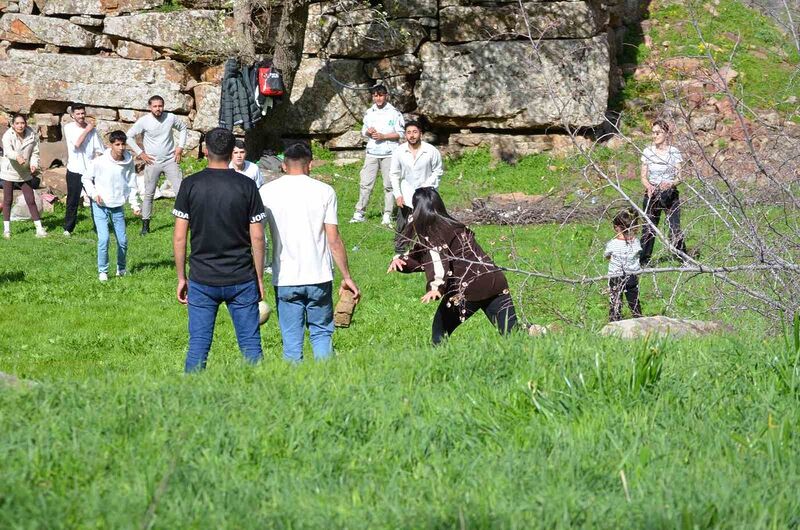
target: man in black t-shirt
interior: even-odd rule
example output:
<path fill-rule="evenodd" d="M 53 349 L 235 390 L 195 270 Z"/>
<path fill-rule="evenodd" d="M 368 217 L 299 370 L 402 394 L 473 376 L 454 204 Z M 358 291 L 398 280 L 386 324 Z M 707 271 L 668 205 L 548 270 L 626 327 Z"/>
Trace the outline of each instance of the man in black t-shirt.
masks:
<path fill-rule="evenodd" d="M 258 304 L 263 296 L 264 230 L 261 222 L 265 217 L 264 207 L 255 184 L 251 179 L 229 168 L 235 139 L 232 133 L 225 129 L 217 128 L 209 132 L 206 137 L 208 168 L 185 179 L 175 200 L 173 214 L 176 218 L 173 240 L 174 253 L 178 279 L 177 298 L 183 304 L 188 304 L 189 344 L 185 365 L 186 373 L 204 369 L 212 341 L 216 316 L 219 305 L 225 301 L 235 329 L 240 349 L 248 362 L 255 363 L 262 358 Z M 191 231 L 188 283 L 185 271 L 187 234 Z"/>

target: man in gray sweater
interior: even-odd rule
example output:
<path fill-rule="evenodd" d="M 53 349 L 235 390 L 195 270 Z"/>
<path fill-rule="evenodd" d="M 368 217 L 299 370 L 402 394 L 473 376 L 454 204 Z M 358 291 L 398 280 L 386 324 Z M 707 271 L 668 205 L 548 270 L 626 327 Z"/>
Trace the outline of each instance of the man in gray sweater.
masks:
<path fill-rule="evenodd" d="M 133 152 L 146 163 L 145 172 L 145 188 L 143 194 L 141 235 L 149 234 L 154 194 L 162 172 L 170 182 L 177 197 L 182 178 L 182 174 L 179 164 L 187 137 L 187 128 L 185 123 L 169 112 L 164 112 L 164 100 L 161 96 L 155 95 L 148 100 L 150 113 L 139 118 L 127 133 L 127 142 Z M 139 134 L 143 134 L 144 151 L 137 145 L 136 138 Z M 174 146 L 172 129 L 179 131 L 178 147 Z"/>

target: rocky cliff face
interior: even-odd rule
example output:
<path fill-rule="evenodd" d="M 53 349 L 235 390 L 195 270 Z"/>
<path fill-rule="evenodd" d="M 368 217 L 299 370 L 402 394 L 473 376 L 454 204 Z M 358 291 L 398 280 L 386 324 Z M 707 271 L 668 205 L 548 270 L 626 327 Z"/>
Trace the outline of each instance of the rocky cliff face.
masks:
<path fill-rule="evenodd" d="M 352 133 L 370 100 L 365 89 L 379 81 L 389 86 L 394 104 L 404 112 L 428 118 L 444 142 L 453 134 L 461 140 L 472 131 L 527 135 L 555 127 L 592 127 L 602 123 L 613 78 L 615 52 L 624 24 L 638 17 L 639 0 L 528 1 L 519 6 L 518 0 L 385 0 L 376 7 L 354 0 L 315 2 L 310 9 L 303 58 L 292 93 L 288 134 L 317 137 L 336 149 L 356 149 L 362 140 Z M 159 11 L 164 0 L 0 0 L 0 110 L 32 112 L 44 138 L 58 141 L 68 103 L 78 100 L 90 106 L 102 129 L 127 128 L 146 108 L 147 97 L 157 93 L 165 98 L 167 109 L 181 115 L 191 127 L 193 148 L 201 132 L 216 126 L 221 67 L 215 65 L 228 48 L 233 19 L 221 0 L 187 0 L 184 5 L 198 7 L 169 12 Z"/>

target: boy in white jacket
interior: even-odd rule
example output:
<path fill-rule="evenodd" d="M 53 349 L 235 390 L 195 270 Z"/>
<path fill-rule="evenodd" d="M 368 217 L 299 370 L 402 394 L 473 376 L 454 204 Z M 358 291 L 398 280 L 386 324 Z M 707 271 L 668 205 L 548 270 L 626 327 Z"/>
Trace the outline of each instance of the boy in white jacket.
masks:
<path fill-rule="evenodd" d="M 388 102 L 388 92 L 384 85 L 379 84 L 371 88 L 372 97 L 374 105 L 365 113 L 361 134 L 368 139 L 365 161 L 360 174 L 360 192 L 351 223 L 364 222 L 367 205 L 377 178 L 377 173 L 380 168 L 383 181 L 384 209 L 382 225 L 391 226 L 391 216 L 394 205 L 391 183 L 389 177 L 392 154 L 404 136 L 404 119 L 401 113 Z"/>
<path fill-rule="evenodd" d="M 108 278 L 108 251 L 109 235 L 108 220 L 112 222 L 117 242 L 117 276 L 126 276 L 127 241 L 123 205 L 128 200 L 136 217 L 141 214 L 136 194 L 136 177 L 133 157 L 125 149 L 127 136 L 123 131 L 115 130 L 109 134 L 110 147 L 101 156 L 94 159 L 81 179 L 85 190 L 92 200 L 92 211 L 97 230 L 98 240 L 97 248 L 98 252 L 97 261 L 100 281 L 105 282 Z"/>

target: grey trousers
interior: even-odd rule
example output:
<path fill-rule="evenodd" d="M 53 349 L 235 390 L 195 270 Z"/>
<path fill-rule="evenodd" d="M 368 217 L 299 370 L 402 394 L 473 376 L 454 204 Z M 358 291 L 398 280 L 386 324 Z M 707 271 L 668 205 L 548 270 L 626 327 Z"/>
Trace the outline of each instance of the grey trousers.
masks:
<path fill-rule="evenodd" d="M 384 201 L 384 213 L 392 213 L 394 205 L 394 198 L 392 192 L 392 187 L 390 177 L 391 157 L 378 158 L 370 155 L 366 155 L 364 165 L 360 173 L 360 190 L 359 199 L 354 210 L 363 214 L 365 211 L 373 188 L 377 179 L 377 175 L 379 168 L 381 173 L 383 181 Z"/>
<path fill-rule="evenodd" d="M 145 187 L 142 198 L 142 219 L 151 219 L 153 199 L 160 176 L 163 172 L 169 181 L 176 195 L 178 193 L 182 179 L 182 172 L 177 162 L 173 159 L 168 161 L 158 162 L 145 166 L 144 172 L 145 180 Z"/>

